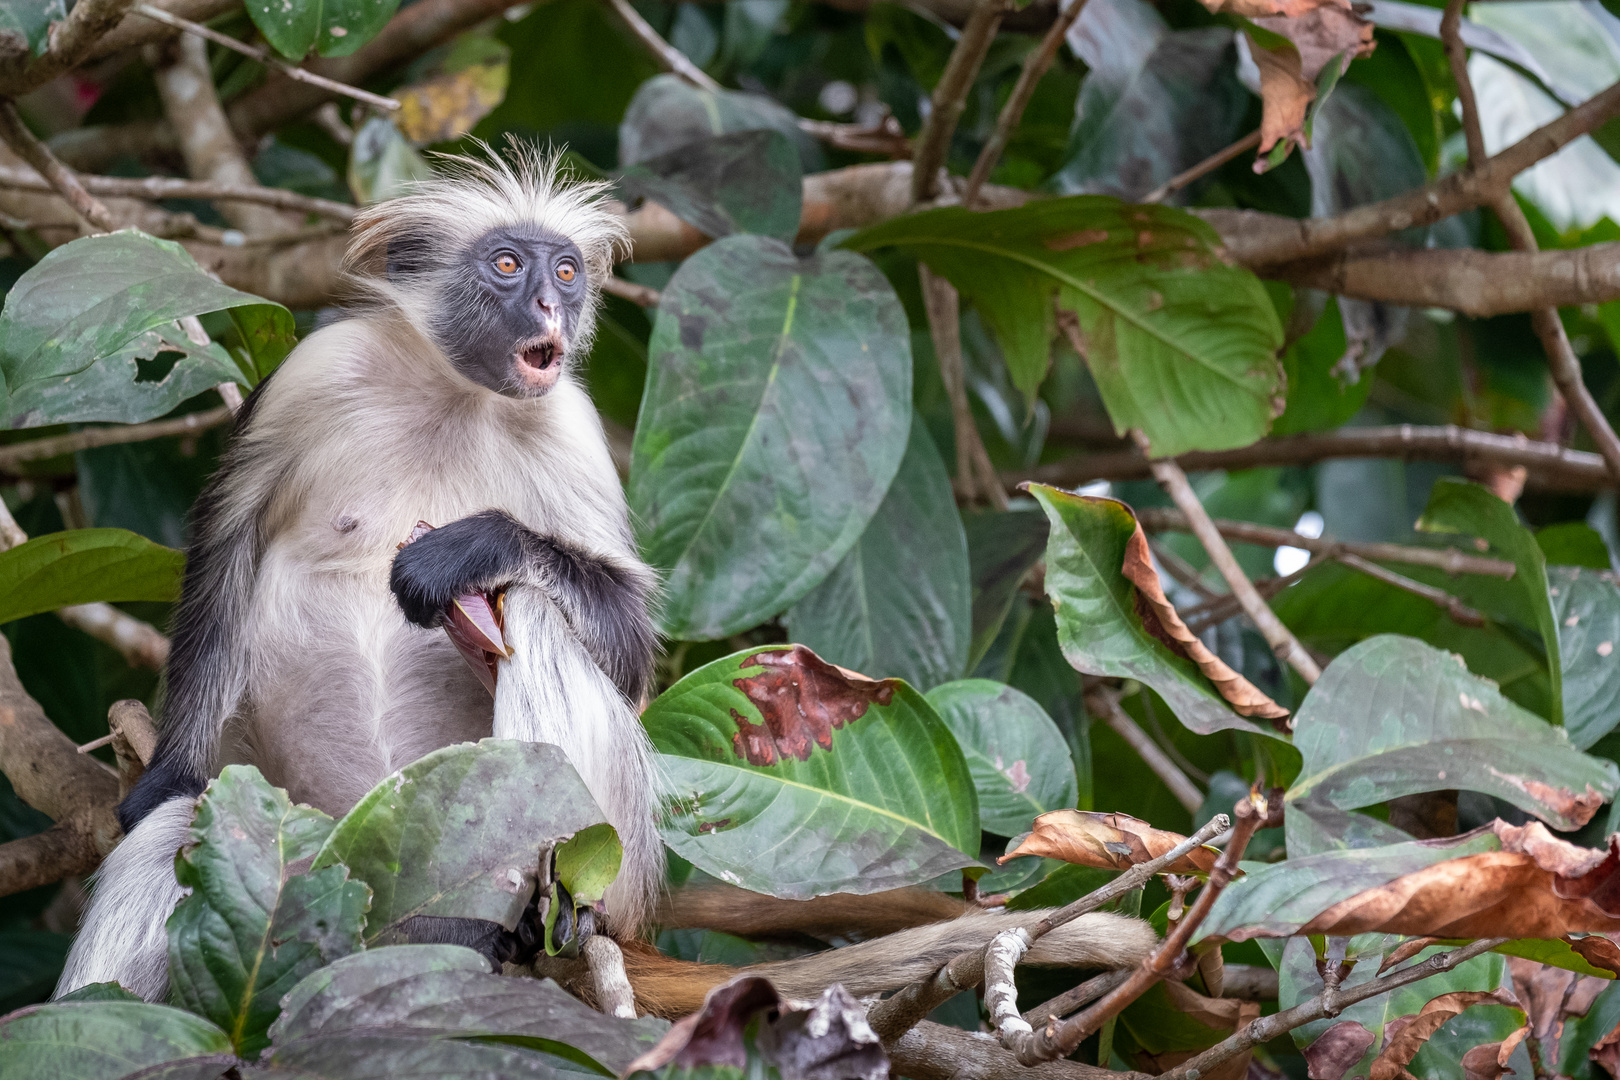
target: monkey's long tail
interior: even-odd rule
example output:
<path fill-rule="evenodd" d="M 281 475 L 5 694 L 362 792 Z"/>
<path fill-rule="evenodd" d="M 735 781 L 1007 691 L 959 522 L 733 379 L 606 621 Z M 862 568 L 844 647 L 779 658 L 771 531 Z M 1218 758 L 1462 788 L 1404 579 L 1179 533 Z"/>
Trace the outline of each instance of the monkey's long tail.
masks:
<path fill-rule="evenodd" d="M 1049 912 L 1039 910 L 1018 912 L 972 912 L 952 920 L 897 932 L 881 938 L 794 959 L 741 968 L 697 963 L 665 957 L 649 945 L 634 943 L 623 946 L 626 969 L 640 1011 L 674 1019 L 698 1009 L 709 990 L 741 973 L 764 975 L 787 997 L 813 997 L 833 983 L 840 983 L 856 997 L 894 990 L 929 975 L 961 951 L 984 946 L 998 932 L 1016 927 L 1031 928 Z M 1036 942 L 1023 962 L 1039 966 L 1117 968 L 1135 965 L 1154 947 L 1158 938 L 1147 922 L 1109 913 L 1091 913 L 1055 929 Z"/>

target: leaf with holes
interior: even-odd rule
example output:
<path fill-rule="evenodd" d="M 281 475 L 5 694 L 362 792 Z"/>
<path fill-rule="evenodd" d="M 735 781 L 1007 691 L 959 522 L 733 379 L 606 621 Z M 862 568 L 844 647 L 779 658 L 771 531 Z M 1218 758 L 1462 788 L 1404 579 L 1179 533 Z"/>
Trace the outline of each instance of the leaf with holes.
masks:
<path fill-rule="evenodd" d="M 1056 724 L 1033 698 L 1008 685 L 984 679 L 966 679 L 935 686 L 926 697 L 956 738 L 966 758 L 978 794 L 982 829 L 1010 838 L 1029 830 L 1036 815 L 1073 806 L 1079 794 L 1069 748 Z"/>
<path fill-rule="evenodd" d="M 333 830 L 333 818 L 310 807 L 292 804 L 284 791 L 271 786 L 253 766 L 231 765 L 209 784 L 198 806 L 188 845 L 175 865 L 179 883 L 191 890 L 168 921 L 170 994 L 172 1002 L 220 1024 L 241 1056 L 254 1057 L 268 1044 L 267 1029 L 279 1011 L 280 998 L 304 976 L 327 963 L 358 950 L 370 892 L 363 881 L 350 880 L 348 868 L 340 865 L 305 873 L 296 872 L 295 865 L 312 857 Z"/>
<path fill-rule="evenodd" d="M 663 839 L 670 848 L 704 872 L 746 889 L 794 900 L 837 892 L 865 894 L 920 883 L 975 862 L 963 852 L 978 850 L 980 839 L 977 798 L 970 769 L 950 731 L 920 694 L 899 680 L 873 681 L 830 665 L 801 645 L 743 651 L 706 665 L 682 679 L 651 704 L 643 717 L 665 777 Z"/>
<path fill-rule="evenodd" d="M 178 597 L 185 561 L 183 553 L 152 542 L 126 529 L 73 529 L 41 536 L 0 553 L 0 623 L 71 605 L 94 602 L 171 601 Z"/>
<path fill-rule="evenodd" d="M 274 49 L 289 60 L 300 61 L 313 50 L 326 57 L 346 56 L 356 51 L 377 34 L 393 15 L 400 0 L 249 0 L 246 6 L 250 18 Z"/>
<path fill-rule="evenodd" d="M 400 924 L 416 915 L 485 919 L 513 930 L 533 890 L 541 851 L 604 818 L 562 750 L 549 744 L 486 739 L 436 750 L 389 777 L 361 799 L 337 825 L 313 861 L 316 869 L 344 863 L 375 892 L 365 929 L 366 945 L 385 944 L 400 936 Z"/>
<path fill-rule="evenodd" d="M 14 428 L 74 421 L 140 422 L 167 413 L 182 401 L 227 380 L 252 385 L 276 366 L 296 342 L 291 314 L 284 308 L 221 284 L 201 269 L 180 245 L 130 230 L 107 235 L 86 237 L 54 249 L 24 274 L 8 292 L 0 316 L 0 371 L 8 396 L 1 421 Z M 219 344 L 194 345 L 175 320 L 218 311 L 236 312 L 250 354 L 240 363 Z"/>
<path fill-rule="evenodd" d="M 746 234 L 721 240 L 688 258 L 665 288 L 649 347 L 649 375 L 635 435 L 627 493 L 647 560 L 666 573 L 661 613 L 664 634 L 679 639 L 719 639 L 781 613 L 820 583 L 857 542 L 886 494 L 905 453 L 911 416 L 911 359 L 905 314 L 887 280 L 866 258 L 836 251 L 800 259 L 781 241 Z"/>
<path fill-rule="evenodd" d="M 1059 321 L 1068 321 L 1118 433 L 1137 427 L 1147 433 L 1155 456 L 1247 445 L 1263 436 L 1282 406 L 1281 327 L 1264 289 L 1251 272 L 1225 263 L 1216 255 L 1220 240 L 1210 227 L 1180 211 L 1159 206 L 1130 206 L 1102 195 L 1040 200 L 1016 209 L 981 213 L 954 206 L 911 215 L 860 231 L 843 245 L 862 252 L 897 246 L 947 278 L 983 315 L 1003 348 L 1014 383 L 1032 397 L 1044 378 Z"/>
<path fill-rule="evenodd" d="M 949 476 L 922 422 L 913 420 L 905 458 L 882 504 L 855 545 L 826 579 L 785 614 L 789 635 L 836 664 L 876 676 L 902 678 L 923 692 L 963 674 L 968 656 L 971 608 L 966 541 Z"/>
<path fill-rule="evenodd" d="M 1234 712 L 1199 669 L 1151 632 L 1140 613 L 1138 590 L 1122 572 L 1129 544 L 1140 528 L 1130 508 L 1117 500 L 1072 494 L 1044 485 L 1030 485 L 1029 489 L 1045 509 L 1051 525 L 1046 558 L 1046 588 L 1056 610 L 1060 644 L 1069 664 L 1087 674 L 1137 679 L 1156 690 L 1187 728 L 1201 734 L 1232 728 L 1253 732 L 1270 733 Z"/>

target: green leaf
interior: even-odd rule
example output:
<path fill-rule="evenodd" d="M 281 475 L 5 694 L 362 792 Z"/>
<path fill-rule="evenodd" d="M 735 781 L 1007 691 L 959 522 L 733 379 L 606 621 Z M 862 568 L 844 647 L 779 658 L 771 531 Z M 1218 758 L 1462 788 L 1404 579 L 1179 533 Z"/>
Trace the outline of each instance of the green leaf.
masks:
<path fill-rule="evenodd" d="M 1073 807 L 1078 795 L 1076 777 L 1062 733 L 1038 703 L 1017 689 L 986 679 L 967 679 L 936 686 L 926 697 L 955 737 L 966 758 L 978 795 L 982 830 L 1011 838 L 1030 829 L 1035 816 L 1051 810 Z"/>
<path fill-rule="evenodd" d="M 15 282 L 0 313 L 0 370 L 10 397 L 4 415 L 10 427 L 29 427 L 69 421 L 141 422 L 166 413 L 184 400 L 225 381 L 254 384 L 289 352 L 295 340 L 292 316 L 285 308 L 220 284 L 200 268 L 179 244 L 127 230 L 112 234 L 82 238 L 52 250 Z M 259 329 L 246 340 L 259 350 L 246 371 L 218 344 L 194 346 L 175 322 L 178 318 L 237 309 Z"/>
<path fill-rule="evenodd" d="M 73 529 L 38 537 L 0 553 L 0 623 L 74 604 L 94 602 L 171 601 L 178 598 L 185 560 L 182 552 L 158 545 L 125 529 Z"/>
<path fill-rule="evenodd" d="M 1620 724 L 1620 657 L 1614 654 L 1620 643 L 1620 589 L 1612 572 L 1571 566 L 1548 567 L 1549 596 L 1558 635 L 1559 661 L 1563 679 L 1564 723 L 1571 743 L 1586 750 Z"/>
<path fill-rule="evenodd" d="M 739 652 L 692 672 L 654 701 L 642 717 L 660 758 L 669 814 L 661 826 L 666 845 L 700 869 L 740 887 L 794 900 L 836 892 L 864 894 L 919 883 L 975 862 L 962 852 L 979 849 L 980 829 L 972 776 L 954 737 L 921 695 L 899 680 L 872 681 L 845 675 L 800 645 Z"/>
<path fill-rule="evenodd" d="M 1564 831 L 1582 826 L 1620 788 L 1620 766 L 1578 752 L 1565 733 L 1503 697 L 1493 682 L 1469 673 L 1460 658 L 1409 638 L 1381 634 L 1339 655 L 1309 692 L 1295 717 L 1295 746 L 1303 756 L 1303 769 L 1287 796 L 1289 803 L 1309 799 L 1347 810 L 1410 794 L 1443 789 L 1475 790 L 1500 798 Z"/>
<path fill-rule="evenodd" d="M 659 203 L 708 236 L 717 238 L 741 232 L 771 236 L 791 243 L 798 233 L 802 203 L 802 177 L 798 154 L 792 142 L 777 130 L 758 129 L 715 136 L 686 144 L 628 167 L 621 175 L 618 186 L 631 198 L 644 198 Z"/>
<path fill-rule="evenodd" d="M 350 156 L 347 182 L 356 201 L 362 205 L 379 202 L 405 194 L 412 185 L 429 179 L 434 174 L 425 159 L 405 138 L 389 118 L 374 115 L 356 133 Z"/>
<path fill-rule="evenodd" d="M 464 1080 L 559 1080 L 564 1077 L 577 1078 L 580 1071 L 567 1061 L 544 1053 L 481 1042 L 389 1032 L 379 1033 L 367 1031 L 301 1039 L 274 1049 L 265 1061 L 239 1069 L 243 1080 Z"/>
<path fill-rule="evenodd" d="M 1364 405 L 1374 380 L 1366 375 L 1347 385 L 1335 370 L 1346 351 L 1347 343 L 1337 298 L 1330 296 L 1310 331 L 1289 346 L 1283 358 L 1287 389 L 1287 406 L 1273 426 L 1273 435 L 1280 435 L 1335 428 L 1349 421 Z"/>
<path fill-rule="evenodd" d="M 601 900 L 607 888 L 616 878 L 622 865 L 623 849 L 616 832 L 610 824 L 601 823 L 585 828 L 557 847 L 555 855 L 555 877 L 579 905 L 589 905 Z"/>
<path fill-rule="evenodd" d="M 232 1047 L 225 1033 L 208 1021 L 176 1008 L 142 1002 L 103 1001 L 48 1004 L 25 1009 L 0 1019 L 0 1075 L 21 1078 L 50 1078 L 54 1080 L 115 1080 L 139 1069 L 185 1058 L 231 1054 Z"/>
<path fill-rule="evenodd" d="M 967 541 L 972 595 L 972 633 L 968 669 L 974 669 L 990 648 L 1008 615 L 1020 583 L 1045 552 L 1049 530 L 1045 515 L 1032 508 L 1000 512 L 986 511 L 970 514 L 962 518 Z"/>
<path fill-rule="evenodd" d="M 255 1057 L 269 1042 L 266 1031 L 278 1013 L 280 998 L 306 974 L 361 947 L 360 935 L 370 894 L 365 882 L 349 880 L 348 868 L 337 865 L 307 873 L 296 873 L 293 866 L 313 856 L 332 831 L 334 820 L 317 809 L 291 803 L 285 791 L 271 786 L 253 766 L 230 765 L 208 785 L 190 830 L 190 845 L 174 864 L 179 883 L 191 890 L 168 921 L 170 1001 L 224 1027 L 240 1056 Z"/>
<path fill-rule="evenodd" d="M 1472 589 L 1461 594 L 1465 600 L 1488 613 L 1505 615 L 1538 632 L 1545 650 L 1551 691 L 1552 722 L 1563 724 L 1562 679 L 1557 627 L 1550 604 L 1545 558 L 1533 535 L 1518 523 L 1514 509 L 1482 485 L 1444 477 L 1435 482 L 1425 511 L 1417 523 L 1418 530 L 1440 533 L 1459 533 L 1483 538 L 1489 546 L 1483 554 L 1512 561 L 1518 570 L 1510 581 L 1474 577 Z"/>
<path fill-rule="evenodd" d="M 799 129 L 796 115 L 766 95 L 727 90 L 711 90 L 694 87 L 680 76 L 662 73 L 640 84 L 624 113 L 619 129 L 619 161 L 626 166 L 645 162 L 692 143 L 718 135 L 760 130 L 773 130 L 787 138 L 798 150 L 803 172 L 812 172 L 824 167 L 818 145 Z"/>
<path fill-rule="evenodd" d="M 49 27 L 53 22 L 65 20 L 67 16 L 65 0 L 5 0 L 0 6 L 0 36 L 12 38 L 12 44 L 24 46 L 30 55 L 38 56 L 44 52 L 48 42 Z"/>
<path fill-rule="evenodd" d="M 277 1047 L 303 1039 L 379 1029 L 406 1034 L 445 1036 L 512 1043 L 569 1058 L 592 1071 L 615 1077 L 658 1040 L 669 1024 L 656 1019 L 623 1020 L 595 1012 L 550 981 L 490 975 L 486 959 L 470 949 L 447 945 L 407 945 L 375 949 L 347 957 L 310 975 L 286 996 L 282 1014 L 270 1031 Z"/>
<path fill-rule="evenodd" d="M 1232 711 L 1192 662 L 1177 655 L 1146 630 L 1137 612 L 1135 586 L 1122 574 L 1126 545 L 1138 525 L 1128 506 L 1112 499 L 1071 494 L 1045 485 L 1029 485 L 1029 490 L 1045 509 L 1051 526 L 1046 557 L 1046 590 L 1056 610 L 1059 638 L 1065 658 L 1076 669 L 1087 674 L 1137 679 L 1156 690 L 1187 728 L 1200 734 L 1229 729 L 1274 735 Z"/>
<path fill-rule="evenodd" d="M 1550 568 L 1556 565 L 1583 567 L 1600 570 L 1612 570 L 1608 548 L 1600 534 L 1585 522 L 1570 521 L 1548 526 L 1536 531 L 1535 538 Z"/>
<path fill-rule="evenodd" d="M 143 999 L 114 981 L 87 984 L 56 999 L 56 1003 L 115 1001 L 139 1002 Z"/>
<path fill-rule="evenodd" d="M 884 500 L 856 544 L 826 579 L 785 614 L 790 639 L 804 643 L 828 661 L 876 677 L 900 677 L 923 691 L 961 675 L 967 666 L 971 612 L 967 543 L 948 473 L 921 420 L 913 417 L 906 454 Z"/>
<path fill-rule="evenodd" d="M 349 56 L 376 35 L 394 14 L 400 0 L 251 0 L 245 7 L 253 22 L 274 49 L 289 60 L 300 61 L 313 49 L 323 57 Z"/>
<path fill-rule="evenodd" d="M 856 251 L 896 246 L 924 261 L 976 305 L 1000 343 L 1015 385 L 1032 397 L 1044 378 L 1055 331 L 1054 306 L 1075 316 L 1086 359 L 1117 432 L 1139 427 L 1149 436 L 1155 456 L 1247 445 L 1265 434 L 1282 401 L 1282 368 L 1274 353 L 1282 346 L 1282 330 L 1264 289 L 1251 272 L 1223 263 L 1216 253 L 1220 240 L 1208 226 L 1177 209 L 1128 205 L 1100 195 L 1035 201 L 1021 208 L 981 213 L 954 206 L 910 215 L 866 229 L 843 243 Z"/>
<path fill-rule="evenodd" d="M 561 749 L 548 744 L 486 739 L 436 750 L 389 777 L 361 799 L 337 825 L 313 861 L 316 869 L 343 863 L 374 890 L 365 930 L 366 945 L 385 944 L 397 936 L 401 922 L 418 915 L 486 919 L 513 930 L 534 888 L 540 852 L 604 818 Z"/>
<path fill-rule="evenodd" d="M 885 495 L 904 455 L 911 415 L 911 364 L 905 315 L 888 281 L 868 260 L 842 251 L 797 258 L 781 241 L 746 235 L 723 239 L 688 258 L 665 289 L 649 347 L 649 374 L 633 446 L 628 495 L 648 561 L 666 572 L 661 616 L 664 634 L 693 641 L 725 637 L 780 613 L 815 587 L 856 543 Z"/>

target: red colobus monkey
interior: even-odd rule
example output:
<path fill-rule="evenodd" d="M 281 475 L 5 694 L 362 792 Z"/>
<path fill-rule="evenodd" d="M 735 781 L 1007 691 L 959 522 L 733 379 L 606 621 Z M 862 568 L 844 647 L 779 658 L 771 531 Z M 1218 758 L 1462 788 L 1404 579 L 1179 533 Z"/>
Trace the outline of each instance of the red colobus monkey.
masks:
<path fill-rule="evenodd" d="M 167 673 L 159 744 L 151 766 L 118 810 L 127 836 L 105 861 L 57 993 L 110 979 L 151 1000 L 167 990 L 166 920 L 183 894 L 172 869 L 206 780 L 229 763 L 250 763 L 296 800 L 339 816 L 391 772 L 442 746 L 489 736 L 548 742 L 562 747 L 625 845 L 623 869 L 606 897 L 608 934 L 631 944 L 650 919 L 663 876 L 651 751 L 635 707 L 649 688 L 657 638 L 648 611 L 655 577 L 638 558 L 623 496 L 594 407 L 573 374 L 592 339 L 601 286 L 627 239 L 621 220 L 603 204 L 606 184 L 564 181 L 552 159 L 520 149 L 511 162 L 489 155 L 451 160 L 445 173 L 409 195 L 361 210 L 346 264 L 366 303 L 309 336 L 245 402 L 222 466 L 198 501 Z M 982 915 L 760 969 L 794 993 L 842 981 L 857 994 L 897 987 L 1013 922 L 1014 916 Z M 453 597 L 476 590 L 506 591 L 505 632 L 512 647 L 494 703 L 439 626 Z M 1045 937 L 1029 960 L 1106 967 L 1136 962 L 1155 938 L 1143 922 L 1093 914 Z M 694 1007 L 727 970 L 664 962 L 648 949 L 631 948 L 626 959 L 643 1010 L 675 1014 Z M 406 929 L 413 939 L 465 943 L 499 963 L 523 946 L 497 923 L 436 919 Z M 419 520 L 440 526 L 399 549 Z"/>

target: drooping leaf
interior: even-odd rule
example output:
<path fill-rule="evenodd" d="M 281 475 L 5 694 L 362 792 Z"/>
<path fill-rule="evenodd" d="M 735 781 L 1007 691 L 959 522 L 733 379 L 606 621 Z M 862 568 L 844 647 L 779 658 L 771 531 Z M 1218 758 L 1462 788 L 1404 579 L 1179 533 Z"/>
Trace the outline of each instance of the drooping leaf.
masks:
<path fill-rule="evenodd" d="M 1612 572 L 1569 566 L 1552 566 L 1547 569 L 1551 607 L 1557 629 L 1565 724 L 1571 743 L 1585 750 L 1620 724 L 1620 659 L 1614 652 L 1620 641 L 1620 589 Z"/>
<path fill-rule="evenodd" d="M 624 1020 L 597 1013 L 549 981 L 491 975 L 487 960 L 470 949 L 447 945 L 404 945 L 375 949 L 349 956 L 307 976 L 285 997 L 283 1012 L 270 1031 L 276 1047 L 304 1039 L 379 1029 L 406 1034 L 477 1038 L 545 1050 L 612 1077 L 655 1043 L 669 1025 L 657 1019 Z"/>
<path fill-rule="evenodd" d="M 1280 140 L 1300 144 L 1310 140 L 1308 112 L 1322 94 L 1325 75 L 1328 91 L 1356 56 L 1373 51 L 1373 26 L 1348 8 L 1325 3 L 1300 14 L 1261 16 L 1252 21 L 1263 32 L 1249 34 L 1250 53 L 1259 69 L 1263 107 L 1261 154 L 1270 151 Z"/>
<path fill-rule="evenodd" d="M 346 56 L 356 51 L 379 32 L 397 10 L 399 0 L 251 0 L 246 6 L 250 17 L 272 47 L 288 60 L 300 61 L 313 50 L 322 56 Z"/>
<path fill-rule="evenodd" d="M 858 542 L 825 579 L 784 616 L 790 636 L 835 664 L 875 676 L 903 678 L 922 692 L 961 675 L 966 667 L 971 617 L 966 540 L 948 474 L 923 424 L 914 418 L 905 457 L 882 503 Z"/>
<path fill-rule="evenodd" d="M 628 196 L 656 201 L 707 236 L 717 238 L 741 232 L 771 236 L 791 243 L 799 229 L 802 199 L 802 181 L 798 153 L 790 140 L 775 129 L 755 129 L 710 137 L 685 144 L 629 167 L 620 175 L 619 186 Z"/>
<path fill-rule="evenodd" d="M 980 826 L 972 776 L 954 737 L 922 696 L 898 680 L 873 681 L 835 668 L 801 645 L 740 652 L 697 669 L 653 701 L 643 717 L 667 781 L 663 838 L 668 847 L 706 873 L 750 890 L 795 900 L 835 892 L 869 893 L 921 882 L 974 862 L 962 852 L 979 848 Z"/>
<path fill-rule="evenodd" d="M 1236 714 L 1191 661 L 1184 659 L 1151 634 L 1137 610 L 1137 590 L 1121 572 L 1130 540 L 1139 529 L 1131 509 L 1116 500 L 1071 494 L 1043 485 L 1031 485 L 1030 490 L 1045 508 L 1052 527 L 1047 552 L 1047 591 L 1056 609 L 1060 640 L 1065 658 L 1077 669 L 1088 674 L 1137 679 L 1156 690 L 1186 727 L 1201 734 L 1232 728 L 1254 732 L 1265 730 Z"/>
<path fill-rule="evenodd" d="M 343 863 L 371 886 L 374 896 L 364 931 L 368 946 L 393 940 L 405 920 L 418 915 L 486 919 L 513 930 L 534 889 L 540 852 L 604 818 L 561 749 L 548 744 L 486 739 L 436 750 L 382 781 L 339 822 L 313 861 L 316 869 Z"/>
<path fill-rule="evenodd" d="M 1578 752 L 1563 732 L 1504 698 L 1492 682 L 1469 673 L 1459 658 L 1412 639 L 1383 634 L 1360 643 L 1337 657 L 1306 697 L 1295 717 L 1295 745 L 1303 756 L 1302 772 L 1286 796 L 1290 804 L 1310 800 L 1347 810 L 1418 792 L 1457 788 L 1480 791 L 1508 801 L 1564 830 L 1581 826 L 1620 788 L 1620 766 Z"/>
<path fill-rule="evenodd" d="M 48 1077 L 52 1080 L 114 1080 L 146 1067 L 187 1058 L 224 1055 L 230 1057 L 214 1075 L 224 1072 L 234 1058 L 228 1036 L 209 1021 L 177 1008 L 140 1002 L 99 1001 L 49 1004 L 25 1009 L 0 1019 L 0 1072 L 9 1077 Z"/>
<path fill-rule="evenodd" d="M 585 828 L 558 846 L 555 856 L 555 877 L 579 905 L 590 905 L 601 899 L 607 888 L 616 879 L 622 864 L 623 848 L 613 827 L 605 822 Z"/>
<path fill-rule="evenodd" d="M 171 1001 L 222 1026 L 240 1055 L 252 1058 L 269 1043 L 265 1032 L 278 1013 L 280 999 L 304 974 L 358 949 L 370 892 L 364 882 L 349 880 L 348 868 L 340 865 L 298 874 L 292 865 L 313 856 L 332 831 L 334 820 L 319 810 L 291 803 L 285 791 L 271 786 L 253 766 L 230 765 L 210 784 L 199 803 L 188 846 L 176 862 L 176 878 L 192 892 L 176 908 L 168 923 Z"/>
<path fill-rule="evenodd" d="M 98 601 L 115 602 L 146 600 L 171 601 L 178 597 L 185 560 L 183 553 L 154 543 L 125 529 L 74 529 L 37 537 L 0 554 L 0 623 L 71 605 Z"/>
<path fill-rule="evenodd" d="M 179 244 L 127 230 L 112 234 L 82 238 L 52 250 L 14 284 L 0 313 L 0 371 L 9 394 L 4 417 L 8 427 L 28 427 L 71 421 L 139 422 L 164 414 L 182 401 L 225 381 L 256 384 L 295 344 L 292 316 L 285 308 L 220 284 L 201 269 Z M 254 353 L 242 364 L 215 342 L 199 348 L 174 322 L 180 317 L 241 309 L 258 330 L 245 340 Z"/>
<path fill-rule="evenodd" d="M 1020 208 L 981 213 L 953 206 L 905 216 L 861 231 L 843 243 L 860 252 L 894 246 L 918 257 L 976 306 L 1000 344 L 1015 385 L 1031 397 L 1044 378 L 1057 325 L 1053 307 L 1075 323 L 1075 336 L 1118 433 L 1138 427 L 1148 435 L 1155 456 L 1246 445 L 1263 436 L 1281 405 L 1280 324 L 1261 284 L 1247 271 L 1226 264 L 1215 254 L 1219 241 L 1207 225 L 1175 209 L 1157 206 L 1129 206 L 1100 195 L 1034 201 Z"/>
<path fill-rule="evenodd" d="M 1019 584 L 1045 552 L 1049 530 L 1045 515 L 1034 508 L 1004 512 L 986 511 L 965 515 L 962 520 L 967 539 L 972 595 L 972 643 L 970 649 L 968 669 L 974 668 L 990 648 L 1011 609 Z"/>
<path fill-rule="evenodd" d="M 797 117 L 788 109 L 765 95 L 735 91 L 701 89 L 674 74 L 660 74 L 642 83 L 624 113 L 619 129 L 619 161 L 626 166 L 644 162 L 692 143 L 715 136 L 756 130 L 773 130 L 790 140 L 798 151 L 804 173 L 822 169 L 820 148 L 799 130 Z"/>
<path fill-rule="evenodd" d="M 1082 866 L 1122 870 L 1165 854 L 1187 839 L 1182 835 L 1159 829 L 1127 814 L 1069 810 L 1058 810 L 1043 815 L 1035 821 L 1033 830 L 1018 847 L 1004 856 L 1002 861 L 1024 855 L 1040 855 Z M 1181 874 L 1206 873 L 1213 869 L 1220 852 L 1202 845 L 1169 865 L 1164 872 Z"/>
<path fill-rule="evenodd" d="M 1011 837 L 1028 830 L 1035 816 L 1074 805 L 1078 793 L 1073 766 L 1061 731 L 1036 701 L 1013 687 L 986 679 L 965 679 L 934 687 L 926 697 L 955 737 L 966 758 L 978 794 L 981 826 L 985 831 Z"/>
<path fill-rule="evenodd" d="M 726 238 L 687 259 L 665 290 L 649 347 L 648 380 L 635 436 L 628 493 L 648 561 L 666 571 L 661 617 L 665 634 L 681 639 L 714 639 L 751 627 L 788 607 L 817 585 L 857 541 L 880 504 L 904 455 L 911 414 L 911 364 L 904 312 L 887 281 L 869 261 L 841 251 L 799 259 L 780 241 L 746 235 Z"/>
<path fill-rule="evenodd" d="M 1402 843 L 1376 848 L 1327 851 L 1253 869 L 1224 890 L 1196 935 L 1197 940 L 1241 941 L 1251 938 L 1317 934 L 1343 936 L 1372 933 L 1467 939 L 1496 936 L 1505 929 L 1522 938 L 1557 938 L 1570 933 L 1611 933 L 1620 928 L 1620 910 L 1609 897 L 1620 861 L 1613 845 L 1594 851 L 1555 838 L 1538 821 L 1516 828 L 1499 820 L 1460 836 Z"/>

